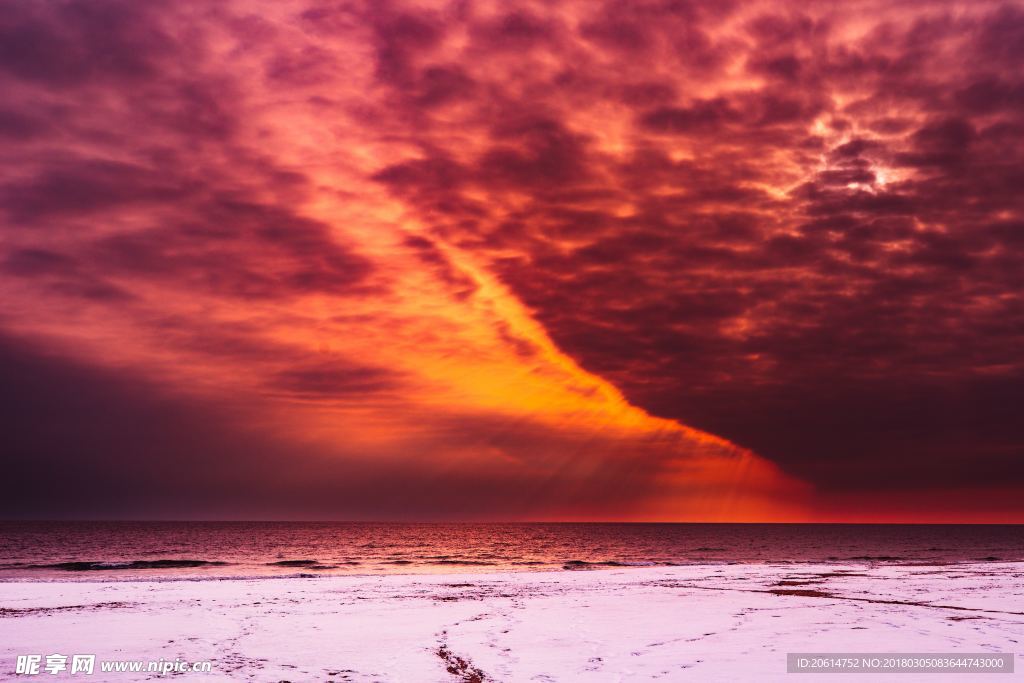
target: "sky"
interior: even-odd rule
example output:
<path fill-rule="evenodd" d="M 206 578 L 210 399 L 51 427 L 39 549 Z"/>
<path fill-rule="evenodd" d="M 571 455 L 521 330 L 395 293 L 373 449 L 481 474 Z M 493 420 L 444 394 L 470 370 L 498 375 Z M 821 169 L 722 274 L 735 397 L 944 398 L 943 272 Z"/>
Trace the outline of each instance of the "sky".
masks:
<path fill-rule="evenodd" d="M 0 34 L 0 418 L 5 485 L 0 516 L 10 518 L 345 519 L 1024 522 L 1024 25 L 1021 3 L 974 1 L 732 2 L 728 0 L 358 2 L 55 1 L 2 3 Z"/>

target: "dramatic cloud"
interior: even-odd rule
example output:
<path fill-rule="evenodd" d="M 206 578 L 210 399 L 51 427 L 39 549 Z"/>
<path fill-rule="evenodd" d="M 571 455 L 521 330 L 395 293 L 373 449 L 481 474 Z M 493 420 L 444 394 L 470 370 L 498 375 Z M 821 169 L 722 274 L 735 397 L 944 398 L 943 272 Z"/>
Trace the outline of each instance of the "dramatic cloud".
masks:
<path fill-rule="evenodd" d="M 9 454 L 41 513 L 84 514 L 101 509 L 97 497 L 42 493 L 42 471 L 71 468 L 79 481 L 158 490 L 151 513 L 252 511 L 261 499 L 273 514 L 634 518 L 1019 519 L 1024 475 L 1024 425 L 1012 409 L 1024 399 L 1024 74 L 1024 9 L 1010 2 L 785 3 L 658 2 L 263 3 L 61 2 L 12 5 L 0 20 L 0 286 L 0 319 L 11 376 L 4 417 L 25 427 Z M 147 510 L 127 491 L 110 515 Z M 175 497 L 183 477 L 207 477 L 189 496 Z M 162 444 L 138 465 L 145 435 Z M 226 494 L 241 471 L 248 495 Z M 35 509 L 19 499 L 7 514 Z M 71 391 L 89 400 L 57 401 Z"/>

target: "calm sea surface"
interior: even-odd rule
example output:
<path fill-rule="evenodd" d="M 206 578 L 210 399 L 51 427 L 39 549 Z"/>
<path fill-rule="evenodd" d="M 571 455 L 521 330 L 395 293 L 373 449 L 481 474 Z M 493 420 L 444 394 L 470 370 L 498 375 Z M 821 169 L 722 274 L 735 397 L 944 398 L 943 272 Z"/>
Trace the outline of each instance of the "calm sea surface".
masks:
<path fill-rule="evenodd" d="M 520 570 L 581 570 L 620 566 L 770 562 L 851 562 L 934 563 L 1024 560 L 1024 525 L 816 525 L 794 524 L 458 524 L 330 523 L 0 522 L 0 580 L 106 579 L 313 575 Z"/>

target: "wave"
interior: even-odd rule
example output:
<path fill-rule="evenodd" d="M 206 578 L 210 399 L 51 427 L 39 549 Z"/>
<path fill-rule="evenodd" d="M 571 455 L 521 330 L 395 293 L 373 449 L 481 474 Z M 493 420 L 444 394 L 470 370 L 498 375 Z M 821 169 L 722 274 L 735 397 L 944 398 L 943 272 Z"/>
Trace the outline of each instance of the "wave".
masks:
<path fill-rule="evenodd" d="M 310 560 L 305 559 L 301 560 L 285 560 L 267 563 L 267 566 L 286 567 L 302 568 L 316 570 L 322 570 L 337 569 L 339 565 L 333 564 L 323 564 L 316 560 Z M 345 564 L 350 564 L 346 562 Z"/>
<path fill-rule="evenodd" d="M 581 570 L 599 567 L 623 567 L 632 565 L 617 561 L 595 561 L 570 560 L 563 563 L 563 569 L 570 570 Z"/>
<path fill-rule="evenodd" d="M 138 560 L 126 562 L 99 562 L 75 561 L 46 564 L 29 565 L 30 568 L 39 569 L 54 569 L 66 571 L 100 571 L 193 568 L 209 566 L 227 566 L 228 562 L 187 559 L 168 559 L 166 560 Z"/>

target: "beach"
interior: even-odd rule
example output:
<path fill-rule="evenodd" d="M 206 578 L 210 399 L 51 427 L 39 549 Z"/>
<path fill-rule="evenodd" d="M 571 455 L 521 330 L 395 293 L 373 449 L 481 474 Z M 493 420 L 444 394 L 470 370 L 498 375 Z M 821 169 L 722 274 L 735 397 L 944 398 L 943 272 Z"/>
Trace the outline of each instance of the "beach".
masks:
<path fill-rule="evenodd" d="M 841 564 L 761 563 L 556 571 L 360 576 L 319 576 L 301 573 L 281 578 L 200 578 L 119 580 L 9 581 L 0 584 L 0 670 L 5 678 L 14 674 L 18 654 L 96 654 L 95 674 L 39 673 L 37 679 L 257 681 L 596 681 L 659 680 L 730 681 L 786 679 L 787 652 L 1016 653 L 1024 637 L 1024 562 L 998 562 L 922 565 L 862 562 Z M 210 661 L 210 673 L 100 673 L 101 661 Z M 893 680 L 968 680 L 961 674 L 898 674 Z M 845 674 L 839 680 L 887 680 L 886 676 Z M 797 676 L 797 680 L 818 680 L 820 676 Z"/>

